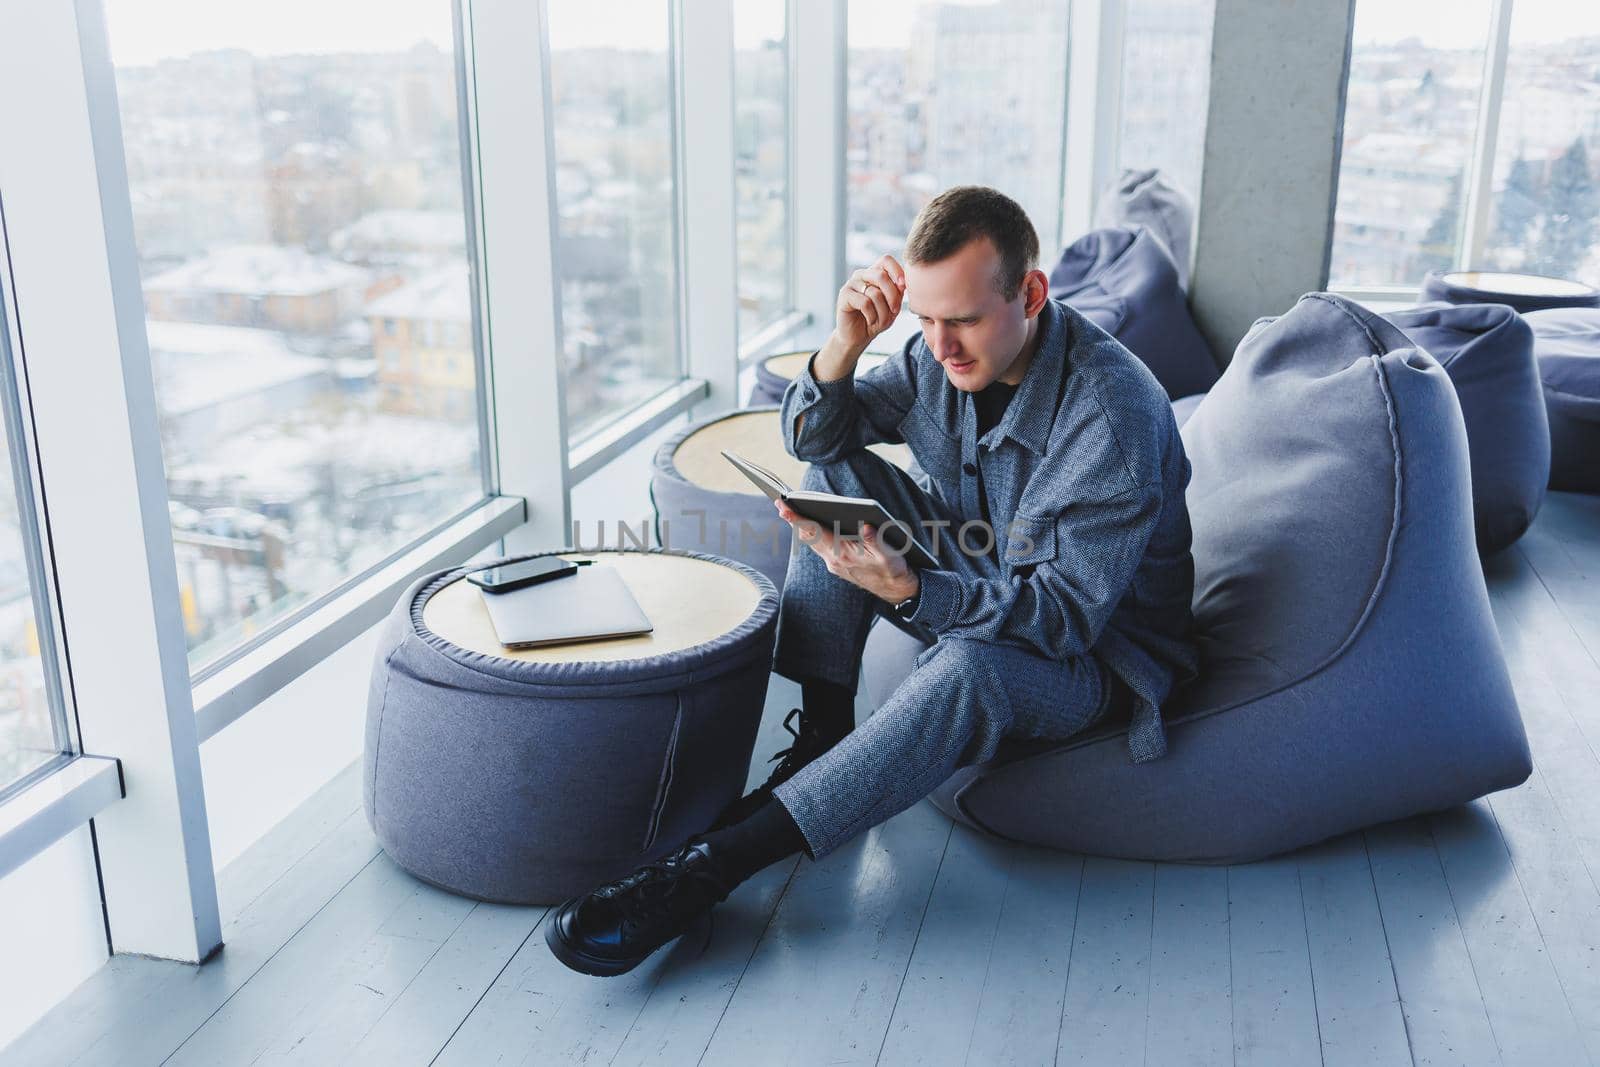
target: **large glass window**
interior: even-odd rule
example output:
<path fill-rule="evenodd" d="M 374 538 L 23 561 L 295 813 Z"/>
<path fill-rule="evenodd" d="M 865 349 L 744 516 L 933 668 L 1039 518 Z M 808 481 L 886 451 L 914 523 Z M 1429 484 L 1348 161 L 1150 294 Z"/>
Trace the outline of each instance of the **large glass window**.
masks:
<path fill-rule="evenodd" d="M 61 707 L 61 691 L 53 666 L 51 613 L 45 608 L 48 588 L 42 544 L 31 507 L 33 479 L 17 384 L 21 370 L 20 352 L 13 348 L 12 339 L 18 335 L 5 263 L 0 261 L 0 411 L 5 433 L 0 438 L 0 794 L 71 748 Z M 0 215 L 0 237 L 5 229 Z M 0 239 L 0 256 L 6 244 Z"/>
<path fill-rule="evenodd" d="M 1514 3 L 1491 190 L 1490 219 L 1481 259 L 1472 265 L 1577 279 L 1600 287 L 1600 7 L 1549 0 L 1518 0 Z"/>
<path fill-rule="evenodd" d="M 1118 170 L 1159 168 L 1169 181 L 1198 202 L 1208 104 L 1211 35 L 1216 0 L 1127 0 L 1124 10 L 1124 41 L 1118 151 Z"/>
<path fill-rule="evenodd" d="M 789 205 L 787 0 L 747 0 L 734 7 L 734 144 L 738 272 L 739 331 L 744 336 L 786 313 L 790 307 Z"/>
<path fill-rule="evenodd" d="M 548 5 L 559 231 L 556 257 L 560 280 L 568 437 L 578 440 L 680 379 L 672 58 L 670 5 L 664 0 L 618 0 L 602 5 L 563 0 Z"/>
<path fill-rule="evenodd" d="M 203 667 L 298 605 L 322 595 L 480 499 L 485 489 L 479 430 L 479 362 L 475 352 L 452 10 L 450 0 L 283 0 L 271 5 L 216 4 L 207 0 L 111 0 L 107 5 L 191 666 Z"/>
<path fill-rule="evenodd" d="M 1013 0 L 967 3 L 908 0 L 852 0 L 848 8 L 847 259 L 853 268 L 869 264 L 883 253 L 898 253 L 916 212 L 936 193 L 949 186 L 971 183 L 990 185 L 1015 198 L 1028 213 L 1046 250 L 1058 243 L 1060 233 L 1068 23 L 1067 3 L 1036 4 Z"/>
<path fill-rule="evenodd" d="M 1347 95 L 1330 275 L 1332 286 L 1417 286 L 1428 271 L 1453 266 L 1463 237 L 1467 186 L 1483 84 L 1484 54 L 1489 23 L 1489 0 L 1419 0 L 1405 5 L 1359 0 L 1356 11 Z"/>

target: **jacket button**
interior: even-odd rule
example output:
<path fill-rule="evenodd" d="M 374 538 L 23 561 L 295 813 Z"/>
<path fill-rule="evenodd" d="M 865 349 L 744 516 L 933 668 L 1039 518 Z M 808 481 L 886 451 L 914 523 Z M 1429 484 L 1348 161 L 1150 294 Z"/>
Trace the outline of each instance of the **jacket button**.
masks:
<path fill-rule="evenodd" d="M 975 465 L 971 463 L 964 463 L 962 467 L 963 472 L 969 476 L 975 476 L 977 473 L 977 469 Z"/>

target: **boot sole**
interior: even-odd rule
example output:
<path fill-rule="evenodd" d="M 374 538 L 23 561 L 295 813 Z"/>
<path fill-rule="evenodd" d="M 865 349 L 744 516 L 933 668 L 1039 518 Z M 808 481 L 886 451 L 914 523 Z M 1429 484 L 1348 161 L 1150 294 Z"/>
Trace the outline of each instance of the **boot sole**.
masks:
<path fill-rule="evenodd" d="M 620 960 L 593 956 L 573 945 L 562 935 L 559 923 L 553 915 L 545 928 L 545 940 L 553 955 L 564 965 L 570 969 L 590 976 L 601 977 L 615 977 L 629 972 L 647 959 L 650 954 L 633 959 Z"/>

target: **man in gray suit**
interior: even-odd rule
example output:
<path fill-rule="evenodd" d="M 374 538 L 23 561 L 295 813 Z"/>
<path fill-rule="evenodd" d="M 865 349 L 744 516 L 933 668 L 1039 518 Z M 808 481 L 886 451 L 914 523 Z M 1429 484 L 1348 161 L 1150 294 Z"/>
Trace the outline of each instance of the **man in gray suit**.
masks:
<path fill-rule="evenodd" d="M 755 871 L 802 850 L 815 859 L 927 795 L 958 767 L 991 759 L 1003 737 L 1062 740 L 1110 716 L 1127 716 L 1130 759 L 1153 760 L 1166 752 L 1159 705 L 1197 669 L 1190 606 L 1194 573 L 1184 492 L 1191 471 L 1164 391 L 1145 365 L 1098 327 L 1049 297 L 1035 230 L 1018 204 L 993 189 L 966 186 L 940 193 L 917 215 L 902 263 L 890 256 L 854 273 L 839 293 L 833 333 L 784 394 L 782 417 L 786 449 L 809 465 L 804 487 L 877 500 L 937 557 L 938 567 L 915 571 L 869 527 L 856 537 L 820 528 L 777 505 L 809 550 L 793 558 L 781 601 L 774 669 L 803 686 L 795 740 L 770 778 L 675 853 L 559 908 L 546 928 L 549 946 L 567 965 L 592 974 L 623 974 L 680 933 Z M 878 614 L 927 640 L 914 671 L 865 723 L 854 724 L 853 703 L 868 626 Z M 857 379 L 853 372 L 866 347 L 908 309 L 923 327 L 896 355 Z M 928 489 L 866 448 L 876 442 L 905 442 L 930 480 Z"/>

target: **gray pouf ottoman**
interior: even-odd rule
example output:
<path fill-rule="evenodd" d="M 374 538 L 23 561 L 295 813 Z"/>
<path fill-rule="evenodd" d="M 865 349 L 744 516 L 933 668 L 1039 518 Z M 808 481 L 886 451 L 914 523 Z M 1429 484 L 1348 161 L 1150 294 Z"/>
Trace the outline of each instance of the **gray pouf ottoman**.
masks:
<path fill-rule="evenodd" d="M 1277 319 L 1257 323 L 1216 385 L 1182 430 L 1194 473 L 1187 495 L 1194 530 L 1195 612 L 1203 659 L 1201 675 L 1164 707 L 1170 747 L 1164 759 L 1134 765 L 1127 755 L 1124 723 L 1106 723 L 1067 743 L 1043 746 L 1006 745 L 997 761 L 960 771 L 935 794 L 935 802 L 956 818 L 999 836 L 1094 854 L 1158 861 L 1229 863 L 1249 861 L 1375 823 L 1453 806 L 1526 780 L 1531 761 L 1474 545 L 1467 445 L 1459 403 L 1444 370 L 1388 322 L 1340 297 L 1313 293 Z M 869 697 L 877 704 L 908 672 L 910 639 L 891 626 L 875 625 L 863 671 Z"/>
<path fill-rule="evenodd" d="M 1095 218 L 1096 227 L 1145 226 L 1160 240 L 1172 258 L 1180 287 L 1186 291 L 1192 252 L 1192 242 L 1196 216 L 1193 198 L 1168 180 L 1159 168 L 1129 168 L 1124 170 L 1115 183 L 1101 195 Z"/>
<path fill-rule="evenodd" d="M 800 487 L 806 466 L 785 451 L 778 407 L 751 408 L 692 423 L 664 442 L 654 457 L 650 488 L 658 543 L 669 548 L 706 552 L 739 560 L 759 570 L 779 588 L 784 584 L 792 543 L 792 532 L 765 495 L 720 454 L 725 449 L 768 469 L 794 488 Z M 904 469 L 911 455 L 905 445 L 873 445 L 871 449 Z"/>
<path fill-rule="evenodd" d="M 804 368 L 814 350 L 806 350 L 776 354 L 765 359 L 756 366 L 756 380 L 746 403 L 750 407 L 780 404 L 787 386 Z M 861 357 L 855 369 L 858 376 L 881 364 L 888 358 L 887 354 L 879 352 L 865 352 Z"/>
<path fill-rule="evenodd" d="M 1595 493 L 1600 491 L 1600 308 L 1546 310 L 1530 313 L 1524 317 L 1532 331 L 1550 432 L 1551 461 L 1549 489 Z"/>
<path fill-rule="evenodd" d="M 743 788 L 770 675 L 778 593 L 762 574 L 742 564 L 701 554 L 656 551 L 559 554 L 567 558 L 593 558 L 618 570 L 655 628 L 649 635 L 512 651 L 499 646 L 478 589 L 463 580 L 465 567 L 423 577 L 402 596 L 382 628 L 370 686 L 364 757 L 364 800 L 368 821 L 390 858 L 426 882 L 475 898 L 508 903 L 554 903 L 626 872 L 700 832 Z"/>
<path fill-rule="evenodd" d="M 1424 302 L 1440 301 L 1455 304 L 1492 303 L 1504 304 L 1519 312 L 1529 312 L 1549 308 L 1600 307 L 1600 290 L 1573 280 L 1517 273 L 1482 271 L 1432 271 L 1425 276 L 1421 289 L 1420 300 Z"/>
<path fill-rule="evenodd" d="M 1504 304 L 1436 304 L 1389 313 L 1385 317 L 1441 364 L 1454 384 L 1463 414 L 1469 448 L 1475 528 L 1479 552 L 1486 555 L 1509 547 L 1529 528 L 1542 504 L 1551 464 L 1550 434 L 1538 369 L 1534 359 L 1532 331 L 1517 312 Z"/>
<path fill-rule="evenodd" d="M 1173 399 L 1207 390 L 1219 375 L 1215 360 L 1192 318 L 1171 254 L 1149 229 L 1141 227 L 1093 230 L 1065 249 L 1049 276 L 1051 296 L 1068 304 L 1120 341 L 1149 367 Z"/>

